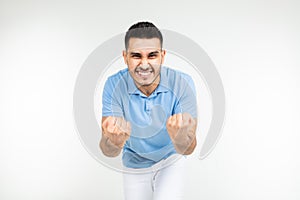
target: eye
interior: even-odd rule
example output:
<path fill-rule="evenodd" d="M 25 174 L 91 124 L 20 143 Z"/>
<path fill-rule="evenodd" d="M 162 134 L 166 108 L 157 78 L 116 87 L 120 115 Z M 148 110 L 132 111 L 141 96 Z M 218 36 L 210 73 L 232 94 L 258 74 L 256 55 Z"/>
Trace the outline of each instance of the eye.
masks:
<path fill-rule="evenodd" d="M 157 57 L 157 54 L 155 53 L 151 54 L 150 55 L 149 53 L 148 58 L 153 59 Z"/>
<path fill-rule="evenodd" d="M 132 54 L 131 57 L 134 58 L 141 58 L 141 55 L 137 54 Z"/>

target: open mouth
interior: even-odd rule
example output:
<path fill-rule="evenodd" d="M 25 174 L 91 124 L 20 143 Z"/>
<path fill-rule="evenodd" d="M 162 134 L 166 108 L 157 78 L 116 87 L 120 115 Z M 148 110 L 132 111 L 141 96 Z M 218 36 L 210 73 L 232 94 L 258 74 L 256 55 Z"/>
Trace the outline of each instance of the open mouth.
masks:
<path fill-rule="evenodd" d="M 145 77 L 149 76 L 152 72 L 153 71 L 137 71 L 136 73 L 140 76 Z"/>
<path fill-rule="evenodd" d="M 137 68 L 135 71 L 135 74 L 139 77 L 143 78 L 144 79 L 148 78 L 153 73 L 153 69 L 152 69 L 149 67 L 145 69 L 141 68 Z"/>

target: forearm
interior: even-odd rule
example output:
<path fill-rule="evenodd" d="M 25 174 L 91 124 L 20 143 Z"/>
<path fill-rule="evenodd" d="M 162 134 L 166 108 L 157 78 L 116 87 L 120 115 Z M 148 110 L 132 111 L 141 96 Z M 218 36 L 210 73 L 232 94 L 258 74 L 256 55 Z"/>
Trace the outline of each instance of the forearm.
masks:
<path fill-rule="evenodd" d="M 173 115 L 169 117 L 166 124 L 168 133 L 169 133 L 171 139 L 176 150 L 179 154 L 187 155 L 191 154 L 194 150 L 197 144 L 196 138 L 197 120 L 196 118 L 192 118 L 192 116 L 188 113 L 179 113 Z"/>
<path fill-rule="evenodd" d="M 186 137 L 180 140 L 177 139 L 173 140 L 173 143 L 175 148 L 177 152 L 178 153 L 184 155 L 188 155 L 192 154 L 197 144 L 196 136 L 194 134 L 193 137 L 189 137 L 187 134 Z"/>
<path fill-rule="evenodd" d="M 103 134 L 102 133 L 102 137 L 100 143 L 100 148 L 105 156 L 110 157 L 115 157 L 119 155 L 122 150 L 123 149 L 115 145 Z"/>

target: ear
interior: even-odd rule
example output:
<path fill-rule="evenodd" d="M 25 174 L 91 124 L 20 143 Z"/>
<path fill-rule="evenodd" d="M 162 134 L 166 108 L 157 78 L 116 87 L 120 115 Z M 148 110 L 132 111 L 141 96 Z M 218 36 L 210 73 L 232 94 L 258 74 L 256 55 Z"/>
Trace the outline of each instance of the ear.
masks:
<path fill-rule="evenodd" d="M 165 58 L 166 52 L 166 50 L 162 50 L 161 53 L 162 59 L 161 64 L 163 64 Z"/>
<path fill-rule="evenodd" d="M 124 61 L 125 64 L 128 65 L 127 62 L 127 53 L 125 49 L 124 51 L 123 49 L 122 54 Z"/>

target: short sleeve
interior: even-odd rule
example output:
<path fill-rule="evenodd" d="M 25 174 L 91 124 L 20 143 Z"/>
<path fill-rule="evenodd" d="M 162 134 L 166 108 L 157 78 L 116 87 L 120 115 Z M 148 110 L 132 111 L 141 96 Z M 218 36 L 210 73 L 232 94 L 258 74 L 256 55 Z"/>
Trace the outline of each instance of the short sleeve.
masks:
<path fill-rule="evenodd" d="M 123 111 L 122 107 L 121 98 L 118 98 L 118 94 L 120 93 L 118 86 L 120 84 L 116 84 L 115 81 L 112 80 L 112 77 L 109 77 L 105 83 L 102 96 L 102 116 L 117 116 L 122 117 L 123 115 Z"/>
<path fill-rule="evenodd" d="M 187 113 L 191 114 L 193 118 L 197 118 L 197 105 L 196 92 L 194 83 L 192 79 L 189 75 L 185 74 L 182 74 L 180 79 L 179 79 L 177 84 L 178 86 L 176 94 L 175 94 L 177 98 L 177 102 L 174 110 L 174 114 L 183 113 Z"/>

